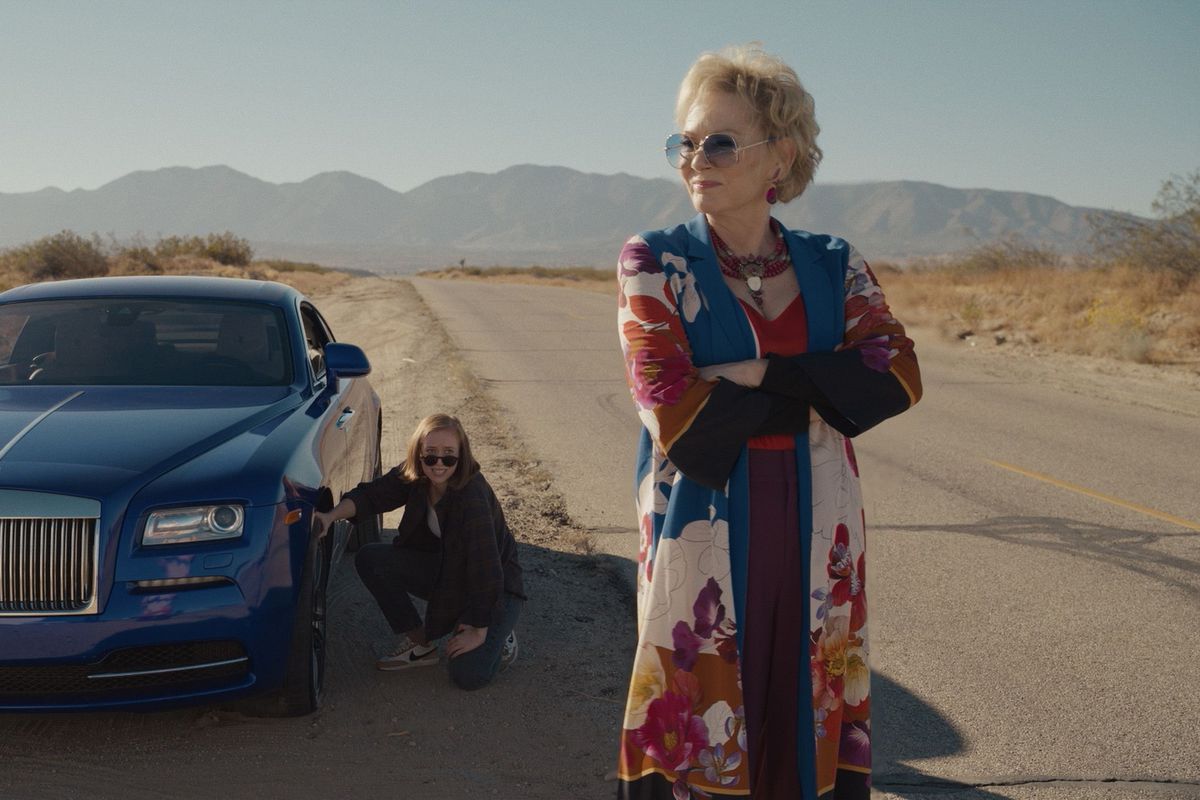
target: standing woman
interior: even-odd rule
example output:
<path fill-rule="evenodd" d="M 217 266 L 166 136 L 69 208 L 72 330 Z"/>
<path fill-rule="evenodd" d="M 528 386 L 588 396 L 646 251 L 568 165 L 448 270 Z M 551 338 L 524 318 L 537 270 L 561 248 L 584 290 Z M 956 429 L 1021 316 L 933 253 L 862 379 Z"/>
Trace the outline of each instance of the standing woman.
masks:
<path fill-rule="evenodd" d="M 366 544 L 356 555 L 356 568 L 395 633 L 404 637 L 394 652 L 376 661 L 380 670 L 402 670 L 438 664 L 437 640 L 449 634 L 446 650 L 450 678 L 462 689 L 477 689 L 489 683 L 500 668 L 515 660 L 517 647 L 514 629 L 525 599 L 516 543 L 506 523 L 501 506 L 472 455 L 467 435 L 457 417 L 436 413 L 422 420 L 410 438 L 405 461 L 384 475 L 349 491 L 331 511 L 314 515 L 320 532 L 337 520 L 387 512 L 403 506 L 405 511 L 393 542 Z M 424 619 L 417 611 L 410 595 L 428 600 Z"/>
<path fill-rule="evenodd" d="M 874 275 L 857 251 L 839 238 L 783 228 L 770 214 L 771 205 L 801 195 L 821 158 L 812 99 L 788 65 L 754 47 L 702 55 L 683 80 L 675 112 L 681 131 L 667 138 L 666 153 L 700 214 L 685 224 L 632 237 L 619 256 L 619 324 L 629 383 L 643 427 L 636 476 L 641 542 L 638 576 L 639 638 L 621 738 L 618 794 L 625 799 L 752 795 L 756 799 L 868 798 L 871 764 L 864 516 L 851 438 L 916 403 L 922 390 L 912 343 L 891 314 Z"/>

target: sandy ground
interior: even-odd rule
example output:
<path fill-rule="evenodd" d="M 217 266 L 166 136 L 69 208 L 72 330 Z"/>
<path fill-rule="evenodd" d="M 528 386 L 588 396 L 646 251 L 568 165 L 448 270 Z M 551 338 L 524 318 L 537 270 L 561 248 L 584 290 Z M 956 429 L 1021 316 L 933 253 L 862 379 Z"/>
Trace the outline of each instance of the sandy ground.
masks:
<path fill-rule="evenodd" d="M 363 346 L 374 364 L 371 379 L 384 404 L 384 465 L 398 462 L 409 432 L 423 415 L 441 409 L 462 417 L 485 473 L 498 492 L 518 541 L 530 599 L 518 628 L 519 660 L 490 686 L 472 694 L 453 688 L 442 668 L 400 674 L 376 672 L 372 662 L 392 641 L 388 628 L 346 559 L 338 566 L 331 595 L 331 647 L 326 704 L 316 715 L 300 719 L 256 719 L 235 708 L 204 708 L 155 713 L 0 716 L 0 799 L 15 800 L 42 798 L 309 798 L 394 796 L 408 798 L 612 798 L 616 785 L 605 777 L 615 766 L 617 737 L 633 643 L 633 598 L 609 561 L 592 554 L 588 537 L 570 524 L 551 479 L 507 433 L 494 405 L 480 390 L 409 283 L 393 279 L 355 279 L 313 295 L 339 339 Z M 389 514 L 384 525 L 394 527 L 399 516 Z"/>

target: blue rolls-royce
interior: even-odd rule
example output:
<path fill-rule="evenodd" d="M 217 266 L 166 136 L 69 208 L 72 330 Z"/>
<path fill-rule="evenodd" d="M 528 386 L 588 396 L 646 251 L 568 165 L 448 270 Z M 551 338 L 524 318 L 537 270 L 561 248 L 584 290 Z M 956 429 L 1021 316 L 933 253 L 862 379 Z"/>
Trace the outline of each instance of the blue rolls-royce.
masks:
<path fill-rule="evenodd" d="M 378 398 L 365 378 L 371 367 L 359 347 L 337 342 L 312 302 L 287 285 L 253 280 L 157 276 L 86 279 L 28 285 L 0 293 L 0 709 L 36 710 L 164 707 L 175 704 L 216 702 L 246 696 L 267 713 L 304 714 L 321 703 L 326 647 L 326 587 L 331 566 L 345 546 L 379 539 L 378 518 L 340 525 L 324 538 L 311 535 L 311 513 L 380 471 L 381 410 Z"/>

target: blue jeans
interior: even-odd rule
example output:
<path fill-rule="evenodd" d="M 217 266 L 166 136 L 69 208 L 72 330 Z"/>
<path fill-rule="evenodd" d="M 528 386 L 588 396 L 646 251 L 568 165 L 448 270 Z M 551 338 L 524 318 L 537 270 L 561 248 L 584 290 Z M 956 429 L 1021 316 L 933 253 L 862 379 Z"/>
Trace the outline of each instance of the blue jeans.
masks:
<path fill-rule="evenodd" d="M 505 641 L 512 632 L 525 602 L 522 598 L 506 593 L 504 612 L 500 622 L 489 626 L 485 641 L 479 647 L 448 660 L 448 670 L 450 678 L 459 688 L 470 690 L 481 688 L 491 682 L 499 670 L 502 651 Z"/>
<path fill-rule="evenodd" d="M 355 559 L 356 568 L 365 586 L 372 594 L 393 631 L 399 635 L 423 627 L 423 620 L 411 598 L 428 599 L 434 587 L 434 579 L 440 568 L 440 554 L 397 547 L 389 542 L 366 544 L 357 553 Z M 515 627 L 524 603 L 522 598 L 506 593 L 504 612 L 499 622 L 489 626 L 485 641 L 477 648 L 448 660 L 447 666 L 451 680 L 462 689 L 479 689 L 492 681 L 498 671 L 504 643 Z"/>

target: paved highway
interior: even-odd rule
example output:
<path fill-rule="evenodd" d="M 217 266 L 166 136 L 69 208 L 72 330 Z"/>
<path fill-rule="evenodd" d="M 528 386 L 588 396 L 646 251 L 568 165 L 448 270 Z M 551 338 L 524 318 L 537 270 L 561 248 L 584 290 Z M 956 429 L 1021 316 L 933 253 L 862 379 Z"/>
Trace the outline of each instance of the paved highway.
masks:
<path fill-rule="evenodd" d="M 1200 797 L 1200 391 L 1182 381 L 1161 380 L 1132 369 L 1087 369 L 1067 359 L 969 351 L 925 337 L 917 337 L 927 396 L 915 409 L 857 439 L 868 516 L 872 662 L 875 670 L 875 782 L 877 798 L 1103 798 Z M 612 296 L 564 288 L 414 279 L 414 285 L 499 402 L 507 409 L 516 432 L 551 471 L 573 519 L 594 532 L 603 550 L 631 559 L 636 550 L 630 476 L 637 425 L 623 377 Z"/>

